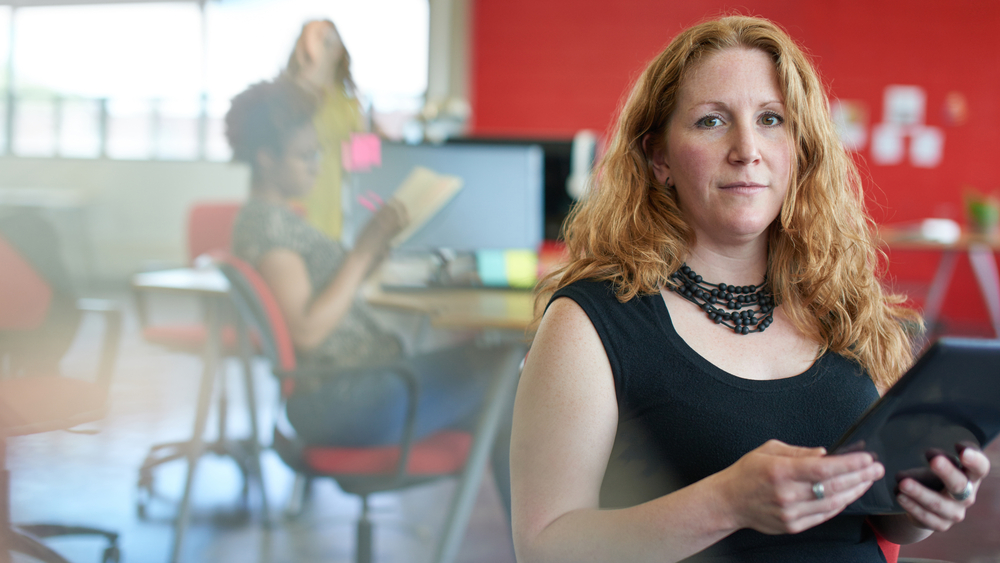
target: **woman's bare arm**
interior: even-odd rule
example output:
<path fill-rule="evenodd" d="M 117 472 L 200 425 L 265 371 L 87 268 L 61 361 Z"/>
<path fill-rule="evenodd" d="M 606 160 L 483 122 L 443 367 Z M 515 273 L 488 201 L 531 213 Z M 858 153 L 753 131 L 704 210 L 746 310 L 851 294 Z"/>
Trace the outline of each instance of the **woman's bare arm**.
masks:
<path fill-rule="evenodd" d="M 295 347 L 300 350 L 309 350 L 319 345 L 337 326 L 350 308 L 359 288 L 372 268 L 382 261 L 388 250 L 389 241 L 402 230 L 406 222 L 405 214 L 398 204 L 390 202 L 375 214 L 359 237 L 356 245 L 348 254 L 331 282 L 312 299 L 313 291 L 304 260 L 299 254 L 287 249 L 277 249 L 267 252 L 257 264 L 257 269 L 273 292 L 288 326 Z"/>

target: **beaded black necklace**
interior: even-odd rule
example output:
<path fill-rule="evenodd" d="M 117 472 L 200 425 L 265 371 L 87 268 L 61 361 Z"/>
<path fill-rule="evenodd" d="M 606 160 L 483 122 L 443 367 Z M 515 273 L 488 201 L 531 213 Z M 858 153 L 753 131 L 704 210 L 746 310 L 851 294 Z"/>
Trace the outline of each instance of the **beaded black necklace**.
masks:
<path fill-rule="evenodd" d="M 687 300 L 699 306 L 713 322 L 731 328 L 738 334 L 746 335 L 753 332 L 763 332 L 773 321 L 773 311 L 776 304 L 774 298 L 769 289 L 766 278 L 759 286 L 732 286 L 724 283 L 714 284 L 704 283 L 702 277 L 684 263 L 681 268 L 669 276 L 677 283 L 677 287 L 667 287 Z"/>

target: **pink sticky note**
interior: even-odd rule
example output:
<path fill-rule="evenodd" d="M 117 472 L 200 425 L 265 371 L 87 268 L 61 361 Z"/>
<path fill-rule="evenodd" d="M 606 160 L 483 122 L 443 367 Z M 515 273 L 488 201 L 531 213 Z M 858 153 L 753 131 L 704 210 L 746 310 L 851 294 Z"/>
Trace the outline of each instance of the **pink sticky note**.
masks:
<path fill-rule="evenodd" d="M 373 166 L 381 166 L 381 144 L 378 136 L 371 133 L 358 133 L 352 134 L 353 158 L 356 164 L 362 168 L 369 169 Z"/>
<path fill-rule="evenodd" d="M 374 166 L 381 166 L 381 143 L 377 135 L 370 133 L 352 133 L 349 141 L 342 142 L 342 162 L 344 169 L 350 172 L 368 171 Z"/>

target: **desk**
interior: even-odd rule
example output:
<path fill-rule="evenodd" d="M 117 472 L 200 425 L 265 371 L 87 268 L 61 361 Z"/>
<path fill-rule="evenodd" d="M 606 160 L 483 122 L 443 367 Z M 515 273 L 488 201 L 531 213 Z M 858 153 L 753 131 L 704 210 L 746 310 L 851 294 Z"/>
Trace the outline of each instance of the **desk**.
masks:
<path fill-rule="evenodd" d="M 533 320 L 534 312 L 534 299 L 531 291 L 496 289 L 430 289 L 399 291 L 385 291 L 376 286 L 369 286 L 363 290 L 364 298 L 372 305 L 397 309 L 427 315 L 432 327 L 444 329 L 483 329 L 517 331 L 524 333 Z"/>
<path fill-rule="evenodd" d="M 443 329 L 480 330 L 501 341 L 506 350 L 503 361 L 498 363 L 487 394 L 484 408 L 474 432 L 473 444 L 454 495 L 445 530 L 436 549 L 435 562 L 451 563 L 457 554 L 475 502 L 492 445 L 509 400 L 516 389 L 521 363 L 527 350 L 525 331 L 533 319 L 533 300 L 530 292 L 486 289 L 386 292 L 370 286 L 363 289 L 363 296 L 373 305 L 424 315 L 432 327 Z M 185 486 L 175 525 L 175 536 L 170 562 L 177 561 L 185 528 L 188 522 L 191 487 L 198 459 L 207 449 L 202 440 L 206 424 L 221 347 L 219 309 L 228 298 L 229 284 L 223 275 L 213 268 L 201 269 L 178 269 L 138 274 L 132 278 L 132 286 L 139 291 L 161 291 L 194 295 L 204 300 L 210 338 L 204 352 L 204 369 L 201 380 L 193 432 L 186 452 L 189 463 Z M 251 409 L 251 447 L 259 447 L 256 413 Z M 255 404 L 249 368 L 245 367 L 249 405 Z M 259 450 L 254 450 L 251 467 L 260 479 Z M 249 357 L 248 344 L 241 339 L 244 360 Z M 261 487 L 265 514 L 268 506 Z"/>
<path fill-rule="evenodd" d="M 226 379 L 223 370 L 218 369 L 222 351 L 220 311 L 228 302 L 229 282 L 219 271 L 213 268 L 201 269 L 183 268 L 136 274 L 132 279 L 132 286 L 136 291 L 145 292 L 151 291 L 190 295 L 202 300 L 208 327 L 206 345 L 203 352 L 203 367 L 192 434 L 188 441 L 162 446 L 176 450 L 171 455 L 157 458 L 155 445 L 140 470 L 140 484 L 154 465 L 185 456 L 188 461 L 188 469 L 184 484 L 183 495 L 177 510 L 170 562 L 178 561 L 184 533 L 189 519 L 192 486 L 198 461 L 203 454 L 209 451 L 231 457 L 237 462 L 245 477 L 244 492 L 251 477 L 259 484 L 263 511 L 266 520 L 269 511 L 260 464 L 260 447 L 255 396 L 250 363 L 250 343 L 240 337 L 240 354 L 243 367 L 251 427 L 251 436 L 244 440 L 226 440 Z M 204 444 L 204 434 L 209 413 L 214 384 L 218 376 L 222 390 L 220 401 L 218 442 Z"/>
<path fill-rule="evenodd" d="M 988 237 L 964 233 L 955 243 L 945 244 L 918 238 L 906 230 L 883 226 L 878 232 L 883 243 L 892 250 L 940 251 L 942 255 L 925 300 L 923 314 L 927 326 L 931 328 L 937 319 L 953 275 L 958 256 L 962 253 L 967 254 L 996 336 L 1000 338 L 1000 279 L 995 253 L 1000 250 L 1000 237 Z"/>
<path fill-rule="evenodd" d="M 503 361 L 498 364 L 485 400 L 485 407 L 475 430 L 471 450 L 452 501 L 444 531 L 437 546 L 434 561 L 438 563 L 452 563 L 456 557 L 476 499 L 491 448 L 507 404 L 516 390 L 522 361 L 528 349 L 526 332 L 533 319 L 533 298 L 530 291 L 479 289 L 434 289 L 398 292 L 383 291 L 376 286 L 369 286 L 363 292 L 368 302 L 373 305 L 408 311 L 426 315 L 432 327 L 444 329 L 474 329 L 484 331 L 496 339 L 501 339 L 507 349 Z"/>

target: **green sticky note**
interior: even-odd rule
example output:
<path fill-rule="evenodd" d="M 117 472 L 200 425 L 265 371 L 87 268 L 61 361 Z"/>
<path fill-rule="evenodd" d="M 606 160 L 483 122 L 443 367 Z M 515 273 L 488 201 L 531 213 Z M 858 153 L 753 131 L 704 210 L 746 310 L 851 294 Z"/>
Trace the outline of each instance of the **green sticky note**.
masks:
<path fill-rule="evenodd" d="M 504 252 L 504 259 L 506 271 L 506 277 L 508 285 L 515 287 L 530 288 L 534 286 L 537 280 L 538 257 L 536 252 L 529 250 L 508 250 Z"/>

